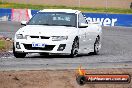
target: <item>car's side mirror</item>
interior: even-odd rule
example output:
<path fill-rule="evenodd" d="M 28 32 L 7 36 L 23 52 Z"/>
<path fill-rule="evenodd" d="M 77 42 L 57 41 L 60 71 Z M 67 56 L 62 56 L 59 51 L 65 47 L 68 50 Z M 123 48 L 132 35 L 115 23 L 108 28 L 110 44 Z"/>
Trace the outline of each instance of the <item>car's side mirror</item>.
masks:
<path fill-rule="evenodd" d="M 27 21 L 21 21 L 21 25 L 27 26 L 25 25 L 27 25 Z"/>
<path fill-rule="evenodd" d="M 88 24 L 86 23 L 80 23 L 79 26 L 79 28 L 84 28 L 88 27 Z"/>

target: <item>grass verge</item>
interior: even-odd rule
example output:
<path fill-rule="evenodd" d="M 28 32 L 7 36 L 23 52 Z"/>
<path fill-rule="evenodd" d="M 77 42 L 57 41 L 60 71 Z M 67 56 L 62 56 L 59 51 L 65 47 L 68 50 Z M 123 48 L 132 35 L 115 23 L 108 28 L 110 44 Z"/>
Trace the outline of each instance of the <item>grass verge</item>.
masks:
<path fill-rule="evenodd" d="M 8 41 L 3 39 L 0 39 L 0 51 L 7 51 L 11 49 L 12 49 L 12 41 Z"/>
<path fill-rule="evenodd" d="M 0 40 L 0 50 L 3 49 L 4 49 L 5 45 L 5 41 L 4 40 Z"/>
<path fill-rule="evenodd" d="M 132 14 L 132 9 L 123 9 L 109 8 L 105 9 L 107 8 L 95 8 L 81 7 L 73 7 L 61 6 L 57 6 L 43 5 L 39 5 L 25 4 L 21 4 L 13 3 L 1 2 L 0 0 L 0 8 L 20 8 L 25 9 L 23 8 L 36 9 L 38 10 L 43 9 L 52 9 L 50 8 L 55 9 L 63 9 L 61 8 L 66 9 L 77 9 L 82 11 L 83 12 L 89 12 L 104 13 L 112 13 L 127 14 Z"/>

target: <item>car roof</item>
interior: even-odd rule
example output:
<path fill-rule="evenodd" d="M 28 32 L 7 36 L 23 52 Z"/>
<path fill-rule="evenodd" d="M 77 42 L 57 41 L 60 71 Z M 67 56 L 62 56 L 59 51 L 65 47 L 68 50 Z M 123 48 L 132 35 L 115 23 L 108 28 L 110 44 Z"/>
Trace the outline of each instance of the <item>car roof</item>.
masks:
<path fill-rule="evenodd" d="M 44 9 L 39 11 L 40 12 L 58 12 L 71 13 L 80 13 L 80 11 L 79 10 L 67 9 Z"/>

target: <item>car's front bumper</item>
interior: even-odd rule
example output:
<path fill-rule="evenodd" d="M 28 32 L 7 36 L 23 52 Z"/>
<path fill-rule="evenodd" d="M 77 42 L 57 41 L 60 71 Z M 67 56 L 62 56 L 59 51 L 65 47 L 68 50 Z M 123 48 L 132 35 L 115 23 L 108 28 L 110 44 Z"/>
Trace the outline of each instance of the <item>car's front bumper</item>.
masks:
<path fill-rule="evenodd" d="M 32 40 L 20 39 L 16 40 L 14 42 L 15 51 L 17 52 L 32 53 L 49 53 L 60 54 L 58 53 L 63 54 L 63 53 L 66 54 L 70 54 L 71 53 L 72 45 L 73 42 L 69 40 L 56 41 L 44 40 L 40 40 L 38 39 L 34 40 L 36 39 Z M 32 43 L 34 42 L 38 43 L 42 43 L 45 44 L 45 47 L 32 47 Z M 60 46 L 61 44 L 64 48 L 64 50 L 59 50 Z M 17 46 L 18 44 L 20 48 L 17 48 Z"/>

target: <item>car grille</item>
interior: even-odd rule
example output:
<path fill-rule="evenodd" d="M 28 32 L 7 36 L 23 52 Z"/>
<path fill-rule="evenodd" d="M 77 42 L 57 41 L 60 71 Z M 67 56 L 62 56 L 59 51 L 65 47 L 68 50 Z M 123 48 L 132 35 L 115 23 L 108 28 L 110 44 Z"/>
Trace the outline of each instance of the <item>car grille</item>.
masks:
<path fill-rule="evenodd" d="M 29 36 L 32 38 L 39 38 L 39 36 Z"/>
<path fill-rule="evenodd" d="M 51 37 L 43 36 L 29 36 L 32 38 L 38 38 L 45 39 L 49 39 Z"/>
<path fill-rule="evenodd" d="M 32 44 L 24 44 L 25 49 L 30 50 L 44 50 L 49 51 L 54 50 L 52 49 L 56 46 L 54 45 L 45 45 L 45 47 L 32 47 Z"/>

